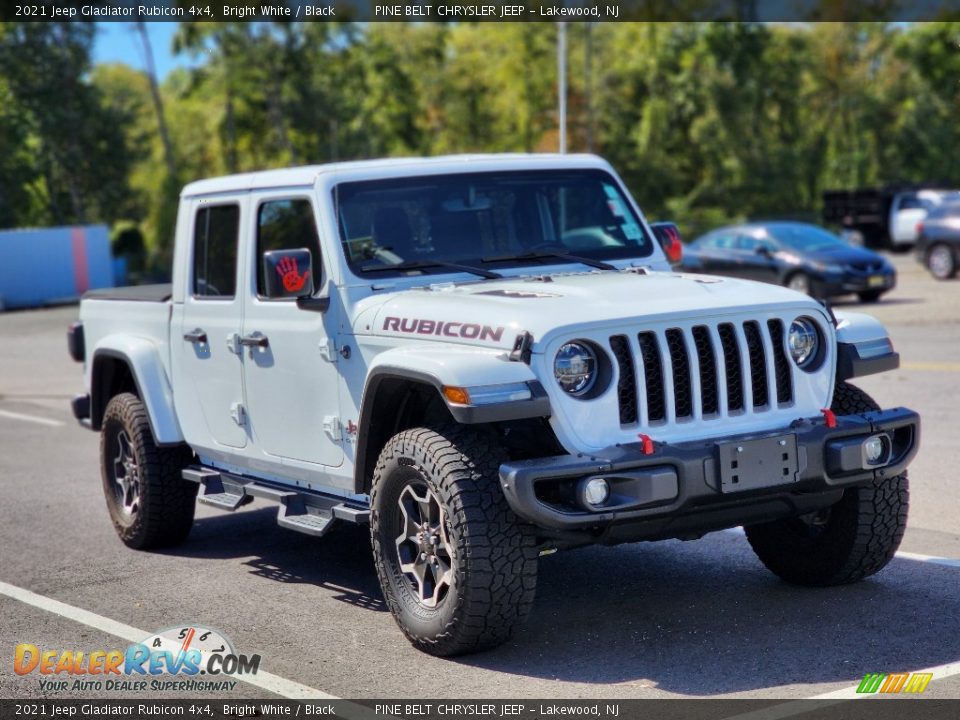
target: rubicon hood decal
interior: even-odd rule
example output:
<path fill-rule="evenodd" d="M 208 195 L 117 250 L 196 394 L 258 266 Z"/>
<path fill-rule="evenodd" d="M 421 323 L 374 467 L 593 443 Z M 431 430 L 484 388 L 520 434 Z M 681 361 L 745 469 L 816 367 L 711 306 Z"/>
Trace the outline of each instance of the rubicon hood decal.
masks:
<path fill-rule="evenodd" d="M 428 319 L 406 318 L 388 316 L 383 319 L 382 330 L 414 334 L 464 338 L 468 339 L 489 340 L 493 342 L 500 342 L 505 328 L 479 324 L 453 321 L 443 321 Z"/>

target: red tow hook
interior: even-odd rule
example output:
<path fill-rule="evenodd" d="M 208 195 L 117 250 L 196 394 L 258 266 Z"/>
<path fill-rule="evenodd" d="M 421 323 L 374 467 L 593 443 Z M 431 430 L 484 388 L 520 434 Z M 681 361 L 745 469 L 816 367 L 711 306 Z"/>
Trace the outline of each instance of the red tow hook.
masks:
<path fill-rule="evenodd" d="M 650 455 L 654 454 L 654 444 L 652 439 L 650 436 L 641 433 L 638 436 L 642 444 L 641 452 L 645 455 Z"/>
<path fill-rule="evenodd" d="M 823 415 L 825 420 L 825 424 L 828 429 L 837 428 L 837 421 L 835 413 L 830 409 L 822 409 L 821 412 Z"/>

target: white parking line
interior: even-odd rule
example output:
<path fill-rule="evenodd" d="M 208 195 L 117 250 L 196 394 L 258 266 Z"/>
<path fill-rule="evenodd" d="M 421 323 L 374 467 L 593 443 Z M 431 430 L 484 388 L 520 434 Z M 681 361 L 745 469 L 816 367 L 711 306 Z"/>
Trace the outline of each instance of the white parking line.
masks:
<path fill-rule="evenodd" d="M 908 552 L 902 551 L 898 551 L 895 557 L 950 567 L 960 568 L 960 560 L 949 558 Z"/>
<path fill-rule="evenodd" d="M 955 568 L 960 568 L 960 560 L 952 558 L 915 553 L 904 551 L 898 551 L 894 556 L 898 558 Z M 745 534 L 743 528 L 738 526 L 724 530 L 723 532 L 742 536 Z"/>
<path fill-rule="evenodd" d="M 150 635 L 150 633 L 91 612 L 4 582 L 0 581 L 0 594 L 73 621 L 134 643 L 139 642 Z M 311 699 L 338 700 L 338 697 L 288 679 L 267 672 L 260 671 L 255 675 L 233 676 L 233 679 L 255 686 L 289 699 Z"/>
<path fill-rule="evenodd" d="M 31 415 L 13 412 L 4 410 L 0 410 L 0 417 L 5 417 L 11 419 L 34 423 L 52 427 L 59 427 L 64 425 L 63 421 L 54 420 Z"/>

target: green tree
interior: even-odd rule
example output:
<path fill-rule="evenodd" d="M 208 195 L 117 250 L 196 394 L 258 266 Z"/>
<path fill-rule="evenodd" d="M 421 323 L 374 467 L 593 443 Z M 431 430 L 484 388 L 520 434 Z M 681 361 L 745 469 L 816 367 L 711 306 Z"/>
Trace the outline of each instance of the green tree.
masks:
<path fill-rule="evenodd" d="M 88 22 L 10 23 L 0 36 L 0 74 L 5 80 L 8 93 L 23 114 L 35 145 L 36 164 L 47 206 L 47 220 L 62 224 L 77 222 L 109 221 L 128 212 L 131 198 L 126 180 L 131 161 L 125 144 L 117 141 L 114 130 L 128 119 L 102 105 L 97 90 L 87 79 L 94 26 Z"/>
<path fill-rule="evenodd" d="M 34 139 L 29 132 L 29 119 L 12 94 L 5 79 L 0 75 L 0 228 L 42 224 L 45 212 L 45 203 L 42 194 L 41 179 L 33 158 Z"/>

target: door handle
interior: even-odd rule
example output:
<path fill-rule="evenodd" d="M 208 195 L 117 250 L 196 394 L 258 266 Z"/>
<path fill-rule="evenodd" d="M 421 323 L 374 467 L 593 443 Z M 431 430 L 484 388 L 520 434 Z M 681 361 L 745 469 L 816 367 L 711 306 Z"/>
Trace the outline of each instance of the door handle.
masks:
<path fill-rule="evenodd" d="M 197 328 L 190 332 L 184 333 L 183 337 L 184 341 L 190 342 L 196 344 L 206 344 L 208 340 L 206 333 L 201 328 Z"/>
<path fill-rule="evenodd" d="M 268 337 L 259 332 L 255 332 L 250 335 L 240 337 L 239 342 L 240 346 L 255 348 L 265 348 L 269 346 Z"/>

